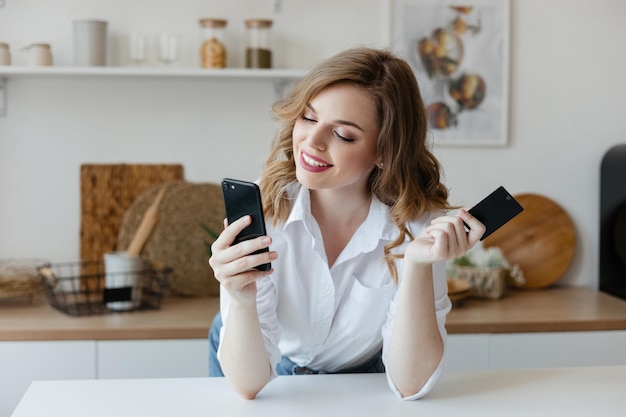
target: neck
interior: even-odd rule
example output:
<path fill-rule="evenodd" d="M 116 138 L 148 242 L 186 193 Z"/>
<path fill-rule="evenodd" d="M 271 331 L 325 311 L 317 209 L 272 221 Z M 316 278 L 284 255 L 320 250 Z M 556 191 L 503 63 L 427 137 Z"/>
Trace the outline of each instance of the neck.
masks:
<path fill-rule="evenodd" d="M 362 223 L 367 216 L 372 198 L 370 193 L 366 191 L 362 191 L 358 192 L 346 190 L 311 190 L 311 211 L 318 223 L 345 225 L 345 224 Z"/>
<path fill-rule="evenodd" d="M 320 228 L 322 235 L 329 268 L 332 267 L 360 225 L 364 222 L 368 215 L 372 196 L 368 193 L 352 194 L 343 190 L 311 190 L 311 211 Z"/>

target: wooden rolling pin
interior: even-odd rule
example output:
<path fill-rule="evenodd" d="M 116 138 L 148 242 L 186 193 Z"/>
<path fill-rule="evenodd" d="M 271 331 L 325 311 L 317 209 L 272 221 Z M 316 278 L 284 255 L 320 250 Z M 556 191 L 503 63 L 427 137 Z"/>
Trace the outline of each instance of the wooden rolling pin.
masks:
<path fill-rule="evenodd" d="M 158 208 L 164 196 L 166 190 L 166 186 L 163 186 L 160 190 L 152 204 L 148 208 L 145 213 L 140 224 L 131 241 L 127 250 L 128 256 L 139 256 L 154 227 L 158 221 Z"/>

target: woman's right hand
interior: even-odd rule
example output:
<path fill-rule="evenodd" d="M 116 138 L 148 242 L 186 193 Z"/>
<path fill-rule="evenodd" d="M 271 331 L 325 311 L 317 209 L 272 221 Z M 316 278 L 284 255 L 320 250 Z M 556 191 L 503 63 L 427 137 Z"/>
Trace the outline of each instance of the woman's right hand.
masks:
<path fill-rule="evenodd" d="M 228 225 L 224 220 L 225 229 L 211 246 L 212 254 L 209 263 L 214 272 L 214 276 L 228 293 L 232 301 L 248 305 L 256 303 L 256 281 L 271 274 L 274 270 L 262 271 L 254 269 L 255 266 L 273 261 L 278 257 L 278 253 L 271 251 L 250 255 L 255 251 L 269 247 L 272 239 L 268 236 L 263 236 L 233 245 L 236 236 L 251 223 L 251 216 L 245 216 Z"/>

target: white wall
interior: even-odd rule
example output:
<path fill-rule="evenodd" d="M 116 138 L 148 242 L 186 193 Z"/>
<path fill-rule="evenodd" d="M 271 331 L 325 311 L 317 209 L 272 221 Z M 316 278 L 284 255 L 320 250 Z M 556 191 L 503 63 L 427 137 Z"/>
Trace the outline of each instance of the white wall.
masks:
<path fill-rule="evenodd" d="M 81 163 L 168 162 L 184 164 L 187 180 L 218 182 L 224 175 L 252 179 L 258 175 L 274 129 L 268 109 L 275 98 L 271 84 L 259 81 L 223 81 L 191 79 L 30 77 L 8 79 L 8 116 L 0 120 L 0 257 L 43 257 L 56 262 L 79 259 L 79 167 Z M 452 189 L 452 203 L 469 205 L 500 184 L 514 193 L 531 192 L 546 195 L 565 207 L 576 225 L 579 239 L 576 260 L 560 283 L 567 285 L 597 286 L 599 164 L 603 155 L 613 144 L 626 142 L 623 113 L 626 108 L 626 56 L 624 51 L 626 3 L 620 0 L 513 0 L 511 6 L 511 70 L 510 141 L 505 148 L 438 148 L 434 151 L 444 164 L 446 183 Z M 71 20 L 82 18 L 101 18 L 110 21 L 111 64 L 126 65 L 123 37 L 134 30 L 152 35 L 166 30 L 180 33 L 184 42 L 182 66 L 198 66 L 199 17 L 228 17 L 229 64 L 234 67 L 242 65 L 243 20 L 248 17 L 272 17 L 276 68 L 305 68 L 339 50 L 361 43 L 380 47 L 389 43 L 389 0 L 322 0 L 318 1 L 282 0 L 280 13 L 274 11 L 275 0 L 198 1 L 97 0 L 8 0 L 0 12 L 0 41 L 10 42 L 16 64 L 22 60 L 18 48 L 32 42 L 51 42 L 56 65 L 71 65 Z"/>

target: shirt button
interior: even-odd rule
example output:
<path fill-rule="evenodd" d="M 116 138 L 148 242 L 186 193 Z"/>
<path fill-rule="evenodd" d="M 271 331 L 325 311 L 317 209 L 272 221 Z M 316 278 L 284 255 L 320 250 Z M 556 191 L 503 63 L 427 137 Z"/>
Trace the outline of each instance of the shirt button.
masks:
<path fill-rule="evenodd" d="M 327 288 L 326 286 L 325 293 L 326 295 L 327 293 L 327 295 L 332 293 L 332 287 L 328 286 Z"/>

